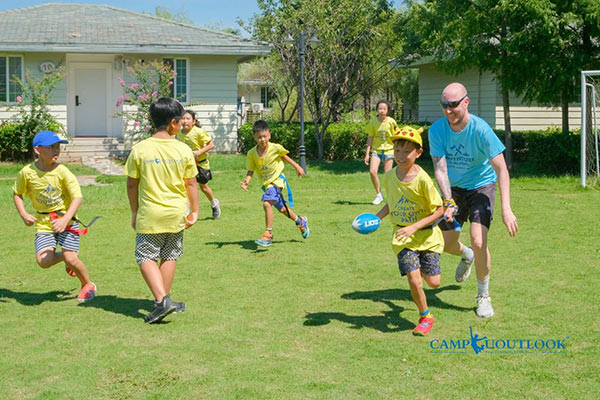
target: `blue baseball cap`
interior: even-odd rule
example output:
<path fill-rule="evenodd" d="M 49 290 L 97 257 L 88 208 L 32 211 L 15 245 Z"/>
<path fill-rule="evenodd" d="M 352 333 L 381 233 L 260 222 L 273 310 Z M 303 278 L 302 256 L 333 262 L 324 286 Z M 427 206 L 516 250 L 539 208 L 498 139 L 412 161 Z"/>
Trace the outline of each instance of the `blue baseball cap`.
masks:
<path fill-rule="evenodd" d="M 59 137 L 55 132 L 46 130 L 47 131 L 41 131 L 36 134 L 33 139 L 33 147 L 42 146 L 50 146 L 56 143 L 60 143 L 67 144 L 68 141 Z"/>

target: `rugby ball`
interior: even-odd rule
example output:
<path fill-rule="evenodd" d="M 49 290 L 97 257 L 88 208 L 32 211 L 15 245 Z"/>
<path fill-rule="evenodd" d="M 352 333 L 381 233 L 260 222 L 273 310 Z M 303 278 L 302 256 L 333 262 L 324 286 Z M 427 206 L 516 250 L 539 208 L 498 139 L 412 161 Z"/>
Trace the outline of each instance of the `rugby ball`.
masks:
<path fill-rule="evenodd" d="M 368 234 L 372 233 L 378 229 L 382 221 L 375 215 L 370 213 L 364 213 L 357 216 L 352 223 L 352 228 L 357 232 L 361 234 Z"/>

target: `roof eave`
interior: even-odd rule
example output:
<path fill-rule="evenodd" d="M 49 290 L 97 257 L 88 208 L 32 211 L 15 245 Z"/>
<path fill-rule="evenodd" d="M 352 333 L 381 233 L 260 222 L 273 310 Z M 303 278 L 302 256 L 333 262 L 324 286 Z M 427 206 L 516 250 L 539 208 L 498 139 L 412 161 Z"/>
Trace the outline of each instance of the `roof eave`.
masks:
<path fill-rule="evenodd" d="M 246 46 L 242 47 L 230 46 L 193 46 L 161 45 L 152 44 L 150 45 L 135 45 L 75 44 L 67 44 L 37 43 L 27 44 L 22 43 L 0 43 L 0 51 L 9 52 L 38 52 L 61 53 L 117 53 L 140 54 L 155 54 L 159 53 L 189 55 L 224 55 L 250 57 L 268 55 L 270 51 L 268 47 L 262 46 Z"/>

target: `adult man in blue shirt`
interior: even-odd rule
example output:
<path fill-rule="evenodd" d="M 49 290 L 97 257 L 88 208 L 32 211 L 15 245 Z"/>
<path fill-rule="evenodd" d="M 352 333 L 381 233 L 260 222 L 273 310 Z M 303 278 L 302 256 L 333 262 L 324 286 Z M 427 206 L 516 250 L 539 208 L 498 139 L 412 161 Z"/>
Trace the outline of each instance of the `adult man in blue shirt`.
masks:
<path fill-rule="evenodd" d="M 444 117 L 433 124 L 429 130 L 430 153 L 433 159 L 435 176 L 444 199 L 445 220 L 440 223 L 445 242 L 444 252 L 462 256 L 455 275 L 457 282 L 463 282 L 469 275 L 474 260 L 478 284 L 477 307 L 476 313 L 479 317 L 488 318 L 494 314 L 489 293 L 489 280 L 491 265 L 491 258 L 487 243 L 488 231 L 492 220 L 495 197 L 496 181 L 500 189 L 502 217 L 510 236 L 515 236 L 518 230 L 517 220 L 511 209 L 509 173 L 503 156 L 504 146 L 486 122 L 480 118 L 468 112 L 469 99 L 466 88 L 461 84 L 456 82 L 450 84 L 443 90 L 441 102 Z M 467 218 L 470 222 L 471 249 L 459 241 L 460 229 Z"/>

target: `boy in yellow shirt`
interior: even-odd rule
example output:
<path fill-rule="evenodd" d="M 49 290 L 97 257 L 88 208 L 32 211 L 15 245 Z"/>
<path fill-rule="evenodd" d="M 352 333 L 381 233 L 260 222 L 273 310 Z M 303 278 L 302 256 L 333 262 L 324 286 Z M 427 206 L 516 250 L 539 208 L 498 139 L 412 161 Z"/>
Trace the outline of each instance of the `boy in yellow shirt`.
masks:
<path fill-rule="evenodd" d="M 48 268 L 60 262 L 65 262 L 67 274 L 78 277 L 82 287 L 77 299 L 81 301 L 88 301 L 93 299 L 97 290 L 95 284 L 91 282 L 86 266 L 78 257 L 79 247 L 79 235 L 78 224 L 75 220 L 76 212 L 82 201 L 81 189 L 74 175 L 63 165 L 57 162 L 60 152 L 60 144 L 69 142 L 59 138 L 55 132 L 49 131 L 41 131 L 34 136 L 33 143 L 33 149 L 36 157 L 36 161 L 24 167 L 19 173 L 13 188 L 13 199 L 19 214 L 27 226 L 36 225 L 35 245 L 36 249 L 36 261 L 41 268 Z M 23 195 L 30 197 L 33 207 L 37 213 L 37 217 L 26 212 Z M 61 246 L 61 251 L 56 251 L 57 245 Z M 74 224 L 68 224 L 73 220 Z"/>
<path fill-rule="evenodd" d="M 422 153 L 422 128 L 416 130 L 408 126 L 403 126 L 391 139 L 394 145 L 394 156 L 397 166 L 383 176 L 383 188 L 386 205 L 376 214 L 381 219 L 388 215 L 394 228 L 392 246 L 397 256 L 399 268 L 402 276 L 407 275 L 412 298 L 418 308 L 420 319 L 412 334 L 424 336 L 430 332 L 435 319 L 428 308 L 422 281 L 422 277 L 432 289 L 439 287 L 441 275 L 440 257 L 444 244 L 441 230 L 435 223 L 444 213 L 442 200 L 429 175 L 414 162 Z"/>
<path fill-rule="evenodd" d="M 242 190 L 246 191 L 253 174 L 257 173 L 263 185 L 264 194 L 262 198 L 265 215 L 266 229 L 262 237 L 254 242 L 260 246 L 267 247 L 271 245 L 273 237 L 272 231 L 274 218 L 272 206 L 295 222 L 304 239 L 308 238 L 310 233 L 306 216 L 297 216 L 292 209 L 293 205 L 291 191 L 283 174 L 284 166 L 284 161 L 293 166 L 299 176 L 305 177 L 303 169 L 287 155 L 288 151 L 281 145 L 270 142 L 270 132 L 268 124 L 261 119 L 253 124 L 253 134 L 257 145 L 248 152 L 246 165 L 248 170 L 245 179 L 241 183 Z M 287 187 L 289 203 L 288 205 L 283 197 L 282 192 L 284 185 Z"/>
<path fill-rule="evenodd" d="M 145 322 L 150 324 L 161 321 L 164 317 L 173 312 L 181 312 L 185 310 L 185 304 L 172 301 L 169 295 L 175 273 L 177 260 L 183 253 L 183 231 L 197 222 L 199 208 L 196 176 L 198 172 L 192 151 L 187 145 L 176 140 L 175 136 L 181 128 L 184 109 L 176 100 L 169 98 L 160 98 L 150 105 L 150 116 L 155 127 L 155 132 L 153 136 L 140 142 L 134 146 L 127 160 L 124 171 L 127 176 L 127 192 L 132 215 L 131 225 L 136 231 L 136 243 L 135 256 L 143 277 L 155 298 L 154 308 L 145 318 Z M 188 199 L 192 212 L 186 216 L 188 209 Z"/>

